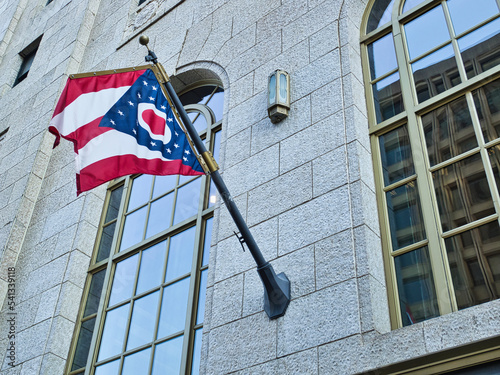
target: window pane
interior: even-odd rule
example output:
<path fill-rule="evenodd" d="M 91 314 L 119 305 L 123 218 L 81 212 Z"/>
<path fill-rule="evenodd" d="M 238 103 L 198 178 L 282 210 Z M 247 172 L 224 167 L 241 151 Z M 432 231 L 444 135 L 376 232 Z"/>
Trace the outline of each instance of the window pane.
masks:
<path fill-rule="evenodd" d="M 193 255 L 196 227 L 192 227 L 172 237 L 170 241 L 168 256 L 166 277 L 165 280 L 167 282 L 190 272 L 192 264 L 192 257 Z"/>
<path fill-rule="evenodd" d="M 499 64 L 500 62 L 500 38 L 497 36 L 500 32 L 500 18 L 497 19 L 459 39 L 458 42 L 461 53 L 465 66 L 471 66 L 475 68 L 469 69 L 467 73 L 468 79 Z"/>
<path fill-rule="evenodd" d="M 101 295 L 106 270 L 102 270 L 92 275 L 92 279 L 90 285 L 87 299 L 84 311 L 83 317 L 89 316 L 89 315 L 97 313 L 97 311 Z"/>
<path fill-rule="evenodd" d="M 130 375 L 147 374 L 149 369 L 151 347 L 146 349 L 141 351 L 125 357 L 121 375 Z"/>
<path fill-rule="evenodd" d="M 403 13 L 407 11 L 412 9 L 424 1 L 425 0 L 406 0 L 403 9 Z"/>
<path fill-rule="evenodd" d="M 147 213 L 147 206 L 146 206 L 126 216 L 125 221 L 120 247 L 120 251 L 121 251 L 143 240 L 145 222 Z"/>
<path fill-rule="evenodd" d="M 387 186 L 414 174 L 414 168 L 407 126 L 405 125 L 380 136 L 379 140 L 382 164 L 385 185 Z"/>
<path fill-rule="evenodd" d="M 468 0 L 448 0 L 447 3 L 455 33 L 457 35 L 476 25 L 492 16 L 498 12 L 498 7 L 495 0 L 476 0 L 472 1 Z"/>
<path fill-rule="evenodd" d="M 114 276 L 112 288 L 108 306 L 111 306 L 126 299 L 131 298 L 133 291 L 137 267 L 138 254 L 135 255 L 122 261 L 117 264 Z"/>
<path fill-rule="evenodd" d="M 126 304 L 108 312 L 106 316 L 98 357 L 98 361 L 105 359 L 122 352 L 125 332 L 127 323 L 128 312 L 130 303 Z"/>
<path fill-rule="evenodd" d="M 477 141 L 465 97 L 461 97 L 446 105 L 440 107 L 422 117 L 422 123 L 424 131 L 429 159 L 431 166 L 435 165 L 477 147 Z"/>
<path fill-rule="evenodd" d="M 195 333 L 194 345 L 193 350 L 193 354 L 192 367 L 191 374 L 194 375 L 198 375 L 200 372 L 200 361 L 201 353 L 202 335 L 203 329 L 198 329 Z"/>
<path fill-rule="evenodd" d="M 79 334 L 77 344 L 71 369 L 71 371 L 81 368 L 86 366 L 88 356 L 96 318 L 92 318 L 82 323 Z"/>
<path fill-rule="evenodd" d="M 425 233 L 417 188 L 415 182 L 415 180 L 405 185 L 401 186 L 386 193 L 387 205 L 393 251 L 425 239 Z"/>
<path fill-rule="evenodd" d="M 424 247 L 396 257 L 394 260 L 401 313 L 403 326 L 410 325 L 439 315 L 437 300 L 428 251 L 428 247 Z"/>
<path fill-rule="evenodd" d="M 177 175 L 171 175 L 167 176 L 156 176 L 154 184 L 153 195 L 153 199 L 175 188 L 177 180 Z"/>
<path fill-rule="evenodd" d="M 167 341 L 156 346 L 155 354 L 154 358 L 152 375 L 178 375 L 180 371 L 183 341 L 183 336 L 181 336 L 168 341 Z"/>
<path fill-rule="evenodd" d="M 498 298 L 500 295 L 500 280 L 494 276 L 500 273 L 499 265 L 496 260 L 500 255 L 500 229 L 497 221 L 493 222 L 474 229 L 446 239 L 446 245 L 449 263 L 457 302 L 459 309 L 465 308 Z"/>
<path fill-rule="evenodd" d="M 166 240 L 160 243 L 155 245 L 150 248 L 143 251 L 141 261 L 137 286 L 136 295 L 140 294 L 152 288 L 159 286 L 162 282 L 162 278 L 165 261 L 166 247 Z"/>
<path fill-rule="evenodd" d="M 418 95 L 418 101 L 423 102 L 429 98 L 441 93 L 461 82 L 458 72 L 454 53 L 452 45 L 448 45 L 421 59 L 412 64 L 413 76 Z M 422 86 L 427 87 L 426 91 L 421 89 Z"/>
<path fill-rule="evenodd" d="M 224 92 L 223 92 L 222 88 L 219 87 L 216 92 L 212 97 L 207 104 L 212 110 L 214 112 L 215 118 L 216 121 L 220 121 L 222 119 L 223 111 Z"/>
<path fill-rule="evenodd" d="M 113 361 L 100 366 L 96 367 L 95 375 L 118 375 L 120 361 L 119 359 L 114 361 Z"/>
<path fill-rule="evenodd" d="M 136 300 L 133 307 L 132 316 L 130 324 L 129 333 L 126 350 L 130 350 L 150 342 L 154 339 L 154 329 L 155 327 L 158 303 L 159 291 L 157 291 L 146 296 Z M 137 372 L 138 374 L 142 372 Z"/>
<path fill-rule="evenodd" d="M 497 80 L 492 82 L 473 92 L 474 100 L 484 137 L 486 143 L 500 137 L 500 80 Z"/>
<path fill-rule="evenodd" d="M 196 214 L 197 214 L 200 196 L 201 182 L 201 178 L 197 178 L 197 179 L 178 189 L 176 203 L 175 207 L 174 222 L 173 224 L 176 224 Z"/>
<path fill-rule="evenodd" d="M 116 226 L 116 222 L 114 222 L 103 228 L 100 241 L 98 250 L 96 258 L 96 262 L 99 262 L 109 257 L 111 250 L 112 243 L 115 230 Z"/>
<path fill-rule="evenodd" d="M 146 239 L 166 229 L 171 226 L 173 203 L 174 197 L 174 193 L 171 193 L 157 200 L 152 203 L 148 220 L 148 224 L 146 234 Z"/>
<path fill-rule="evenodd" d="M 374 30 L 388 22 L 391 21 L 391 16 L 394 0 L 377 0 L 373 6 L 370 13 L 367 25 L 367 33 L 368 33 Z"/>
<path fill-rule="evenodd" d="M 433 173 L 433 177 L 438 206 L 440 214 L 443 232 L 485 217 L 494 213 L 494 207 L 480 155 L 476 154 Z"/>
<path fill-rule="evenodd" d="M 186 320 L 186 316 L 188 297 L 190 278 L 188 277 L 168 286 L 164 288 L 161 309 L 159 325 L 157 338 L 159 339 L 184 330 Z"/>
<path fill-rule="evenodd" d="M 117 218 L 120 204 L 122 198 L 123 186 L 121 186 L 111 192 L 109 203 L 107 209 L 106 215 L 105 222 L 106 223 Z"/>
<path fill-rule="evenodd" d="M 149 199 L 151 190 L 151 186 L 153 178 L 153 176 L 149 175 L 141 175 L 133 180 L 132 188 L 131 192 L 127 211 L 130 211 L 146 203 Z"/>
<path fill-rule="evenodd" d="M 196 324 L 200 324 L 203 323 L 205 310 L 206 293 L 207 281 L 207 274 L 208 272 L 209 271 L 205 270 L 201 272 L 200 288 L 199 289 L 198 308 L 197 313 Z"/>
<path fill-rule="evenodd" d="M 199 112 L 191 112 L 190 111 L 189 116 L 196 131 L 199 133 L 203 131 L 207 128 L 207 122 L 204 116 Z"/>
<path fill-rule="evenodd" d="M 396 54 L 395 51 L 392 32 L 376 41 L 368 45 L 368 50 L 371 78 L 373 80 L 397 68 Z"/>
<path fill-rule="evenodd" d="M 403 106 L 400 81 L 399 73 L 395 73 L 377 82 L 372 86 L 373 92 L 377 123 L 384 121 L 403 111 Z"/>
<path fill-rule="evenodd" d="M 206 221 L 205 235 L 204 244 L 203 256 L 202 261 L 202 266 L 207 265 L 209 261 L 209 257 L 211 241 L 212 236 L 213 218 L 211 218 Z"/>
<path fill-rule="evenodd" d="M 440 5 L 407 23 L 404 27 L 410 58 L 413 59 L 434 48 L 450 39 L 450 37 L 441 5 Z"/>

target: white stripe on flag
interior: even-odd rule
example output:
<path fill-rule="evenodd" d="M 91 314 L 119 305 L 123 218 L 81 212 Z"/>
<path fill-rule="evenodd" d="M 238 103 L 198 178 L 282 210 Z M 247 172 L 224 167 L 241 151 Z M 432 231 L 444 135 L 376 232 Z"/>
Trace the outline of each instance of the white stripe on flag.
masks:
<path fill-rule="evenodd" d="M 63 111 L 54 117 L 51 121 L 51 125 L 55 127 L 63 137 L 75 131 L 79 128 L 100 117 L 105 115 L 114 104 L 123 96 L 130 86 L 122 86 L 122 87 L 106 89 L 96 92 L 86 93 L 81 95 L 69 105 L 65 107 Z"/>
<path fill-rule="evenodd" d="M 130 135 L 114 130 L 110 130 L 94 138 L 83 147 L 79 151 L 75 158 L 76 162 L 76 167 L 78 172 L 84 168 L 94 163 L 111 157 L 125 155 L 135 155 L 139 158 L 148 160 L 159 159 L 163 161 L 171 161 L 173 160 L 164 158 L 160 151 L 153 151 L 146 147 L 138 144 L 135 138 Z"/>

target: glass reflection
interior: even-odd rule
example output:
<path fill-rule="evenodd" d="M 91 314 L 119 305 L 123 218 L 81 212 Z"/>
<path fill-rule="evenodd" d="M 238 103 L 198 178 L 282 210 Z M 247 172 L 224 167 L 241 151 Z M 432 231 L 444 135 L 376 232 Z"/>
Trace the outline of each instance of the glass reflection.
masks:
<path fill-rule="evenodd" d="M 131 298 L 133 291 L 134 282 L 137 268 L 138 254 L 135 255 L 122 261 L 117 264 L 115 272 L 108 306 L 111 306 L 126 299 Z"/>
<path fill-rule="evenodd" d="M 436 196 L 441 219 L 442 229 L 446 231 L 477 220 L 492 214 L 495 212 L 492 199 L 480 154 L 476 154 L 437 171 L 432 174 L 434 182 Z"/>
<path fill-rule="evenodd" d="M 414 180 L 407 184 L 394 189 L 386 193 L 387 207 L 388 212 L 393 251 L 394 251 L 425 239 L 425 233 L 417 187 Z"/>
<path fill-rule="evenodd" d="M 86 303 L 83 316 L 84 317 L 97 313 L 98 306 L 100 301 L 103 284 L 105 276 L 105 270 L 102 270 L 92 275 L 92 279 L 90 285 Z"/>
<path fill-rule="evenodd" d="M 425 0 L 406 0 L 403 9 L 403 13 L 412 9 L 424 1 Z"/>
<path fill-rule="evenodd" d="M 136 295 L 140 294 L 161 284 L 166 250 L 166 240 L 143 251 L 141 261 L 137 286 Z"/>
<path fill-rule="evenodd" d="M 121 201 L 123 189 L 123 185 L 111 192 L 105 219 L 105 223 L 107 223 L 112 220 L 116 219 L 118 215 L 119 208 Z"/>
<path fill-rule="evenodd" d="M 153 364 L 153 368 L 152 375 L 177 375 L 180 373 L 180 369 L 182 352 L 183 340 L 183 335 L 178 337 L 170 340 L 160 344 L 156 346 L 155 354 Z"/>
<path fill-rule="evenodd" d="M 500 18 L 499 18 L 472 32 L 459 39 L 458 42 L 464 64 L 474 68 L 468 70 L 467 73 L 468 79 L 499 64 L 500 62 L 500 38 L 497 37 L 500 32 Z"/>
<path fill-rule="evenodd" d="M 174 189 L 176 185 L 177 181 L 177 175 L 171 175 L 167 176 L 156 176 L 155 179 L 153 193 L 153 199 L 161 195 L 165 194 L 165 193 Z"/>
<path fill-rule="evenodd" d="M 206 118 L 201 114 L 202 113 L 197 111 L 195 112 L 190 112 L 188 115 L 196 131 L 199 133 L 203 131 L 207 128 L 207 123 Z"/>
<path fill-rule="evenodd" d="M 173 203 L 175 194 L 171 193 L 153 202 L 151 205 L 147 228 L 146 233 L 146 239 L 170 227 L 172 216 Z"/>
<path fill-rule="evenodd" d="M 398 181 L 408 177 L 414 174 L 414 168 L 407 126 L 405 125 L 382 135 L 379 138 L 381 157 L 384 179 L 385 187 Z"/>
<path fill-rule="evenodd" d="M 146 206 L 126 216 L 125 221 L 119 252 L 123 250 L 142 241 L 144 233 L 144 229 L 147 213 L 147 206 Z"/>
<path fill-rule="evenodd" d="M 191 269 L 194 246 L 196 227 L 192 227 L 172 237 L 170 241 L 168 256 L 166 277 L 165 280 L 167 282 L 190 272 Z"/>
<path fill-rule="evenodd" d="M 392 10 L 393 8 L 394 0 L 377 0 L 374 4 L 371 10 L 368 21 L 367 26 L 367 33 L 368 33 L 374 30 L 388 22 L 391 21 Z"/>
<path fill-rule="evenodd" d="M 387 35 L 368 45 L 368 52 L 370 65 L 371 79 L 373 80 L 397 68 L 396 54 L 395 51 L 392 32 Z"/>
<path fill-rule="evenodd" d="M 196 214 L 197 214 L 200 197 L 201 182 L 201 178 L 198 178 L 193 181 L 185 185 L 178 189 L 175 207 L 174 220 L 173 224 L 176 224 Z"/>
<path fill-rule="evenodd" d="M 71 371 L 81 368 L 85 367 L 87 363 L 88 355 L 96 319 L 95 317 L 82 323 L 80 329 L 77 344 L 71 369 Z"/>
<path fill-rule="evenodd" d="M 450 37 L 441 4 L 431 10 L 404 25 L 406 37 L 410 58 L 412 60 L 428 51 L 449 40 L 450 40 Z"/>
<path fill-rule="evenodd" d="M 132 189 L 130 195 L 127 211 L 130 211 L 144 204 L 149 200 L 151 188 L 153 177 L 152 175 L 141 175 L 133 180 Z"/>
<path fill-rule="evenodd" d="M 205 233 L 202 263 L 202 267 L 208 264 L 209 260 L 209 256 L 211 243 L 212 233 L 213 222 L 213 218 L 211 218 L 206 221 Z"/>
<path fill-rule="evenodd" d="M 207 104 L 212 110 L 215 116 L 215 121 L 219 121 L 222 120 L 223 111 L 224 93 L 222 88 L 218 87 L 216 91 L 212 97 Z"/>
<path fill-rule="evenodd" d="M 403 326 L 409 325 L 438 316 L 439 312 L 431 266 L 427 246 L 398 256 L 394 259 L 401 314 Z"/>
<path fill-rule="evenodd" d="M 186 320 L 186 316 L 190 278 L 188 277 L 168 286 L 164 288 L 157 338 L 158 339 L 165 337 L 184 330 Z"/>
<path fill-rule="evenodd" d="M 498 12 L 498 7 L 495 0 L 476 0 L 472 1 L 468 0 L 448 0 L 447 3 L 455 33 L 457 35 L 476 25 L 492 16 Z"/>
<path fill-rule="evenodd" d="M 192 367 L 191 374 L 194 375 L 198 375 L 200 372 L 200 365 L 201 349 L 202 337 L 203 329 L 198 329 L 195 333 L 194 345 L 193 350 L 193 354 Z"/>
<path fill-rule="evenodd" d="M 379 123 L 392 117 L 404 110 L 402 98 L 399 73 L 397 72 L 379 81 L 372 85 L 377 122 Z"/>
<path fill-rule="evenodd" d="M 198 307 L 197 313 L 196 324 L 200 324 L 203 323 L 205 308 L 206 294 L 207 280 L 207 276 L 208 272 L 209 271 L 205 270 L 201 272 L 201 277 L 199 290 Z"/>
<path fill-rule="evenodd" d="M 451 45 L 448 45 L 419 60 L 412 64 L 413 77 L 417 91 L 418 101 L 423 102 L 429 98 L 441 93 L 461 82 L 458 72 L 454 52 Z"/>
<path fill-rule="evenodd" d="M 95 375 L 118 375 L 120 361 L 119 359 L 114 361 L 113 361 L 96 367 Z"/>
<path fill-rule="evenodd" d="M 435 110 L 423 116 L 422 121 L 430 164 L 432 166 L 449 159 L 474 148 L 478 145 L 467 104 L 465 97 L 461 97 L 446 105 L 442 106 Z"/>
<path fill-rule="evenodd" d="M 449 238 L 445 240 L 449 264 L 458 308 L 461 309 L 472 306 L 495 299 L 500 298 L 500 280 L 494 276 L 500 274 L 500 265 L 497 260 L 500 255 L 500 228 L 498 222 L 493 222 Z"/>
<path fill-rule="evenodd" d="M 146 349 L 138 352 L 125 357 L 121 375 L 130 375 L 147 374 L 149 369 L 149 363 L 151 348 Z"/>
<path fill-rule="evenodd" d="M 112 243 L 116 226 L 116 221 L 103 228 L 100 241 L 98 250 L 96 258 L 96 262 L 99 262 L 109 257 L 111 250 Z"/>
<path fill-rule="evenodd" d="M 499 137 L 500 137 L 500 80 L 496 80 L 488 84 L 473 92 L 474 101 L 480 122 L 485 142 L 489 142 Z"/>
<path fill-rule="evenodd" d="M 158 303 L 159 291 L 157 291 L 139 299 L 134 302 L 128 337 L 126 350 L 130 350 L 152 341 L 153 339 L 156 317 Z"/>
<path fill-rule="evenodd" d="M 112 310 L 108 311 L 105 322 L 100 345 L 98 357 L 98 361 L 105 359 L 122 352 L 129 308 L 129 303 Z"/>

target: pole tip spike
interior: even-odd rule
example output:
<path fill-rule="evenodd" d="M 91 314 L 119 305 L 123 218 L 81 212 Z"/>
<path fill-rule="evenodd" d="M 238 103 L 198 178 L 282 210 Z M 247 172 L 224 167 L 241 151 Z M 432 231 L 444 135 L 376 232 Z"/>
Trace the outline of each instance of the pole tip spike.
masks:
<path fill-rule="evenodd" d="M 142 45 L 147 46 L 149 42 L 149 37 L 145 35 L 141 35 L 139 39 L 139 43 Z"/>

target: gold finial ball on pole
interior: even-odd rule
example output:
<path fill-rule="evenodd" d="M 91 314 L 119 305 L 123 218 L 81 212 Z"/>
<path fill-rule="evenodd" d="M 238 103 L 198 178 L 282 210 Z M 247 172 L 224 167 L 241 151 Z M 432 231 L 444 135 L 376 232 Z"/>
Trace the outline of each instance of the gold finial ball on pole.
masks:
<path fill-rule="evenodd" d="M 141 35 L 139 39 L 139 43 L 142 45 L 147 46 L 149 42 L 149 37 L 144 35 Z"/>

